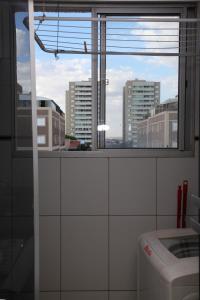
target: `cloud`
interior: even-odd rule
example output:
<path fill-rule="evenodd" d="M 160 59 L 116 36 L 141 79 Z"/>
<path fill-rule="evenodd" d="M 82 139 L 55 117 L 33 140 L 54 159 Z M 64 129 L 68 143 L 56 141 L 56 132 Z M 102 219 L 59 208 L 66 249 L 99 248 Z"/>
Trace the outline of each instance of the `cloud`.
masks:
<path fill-rule="evenodd" d="M 109 83 L 106 87 L 106 112 L 107 110 L 106 117 L 106 123 L 109 125 L 110 129 L 107 134 L 108 137 L 117 137 L 122 136 L 122 122 L 123 100 L 123 88 L 127 80 L 130 80 L 134 78 L 134 72 L 132 68 L 126 67 L 120 67 L 118 68 L 111 68 L 107 70 L 107 78 Z"/>
<path fill-rule="evenodd" d="M 58 105 L 65 111 L 65 93 L 68 88 L 68 84 L 70 81 L 87 80 L 91 77 L 91 64 L 89 59 L 61 59 L 57 61 L 53 58 L 47 61 L 39 60 L 36 61 L 36 79 L 37 95 L 47 97 L 55 100 Z"/>
<path fill-rule="evenodd" d="M 23 93 L 29 93 L 31 90 L 31 77 L 30 79 L 31 74 L 30 63 L 29 61 L 23 62 L 18 61 L 17 64 L 17 83 L 21 85 L 23 89 Z"/>
<path fill-rule="evenodd" d="M 18 58 L 23 56 L 25 57 L 29 56 L 29 36 L 25 30 L 22 30 L 18 28 L 16 28 L 16 40 L 17 52 L 17 56 Z"/>
<path fill-rule="evenodd" d="M 177 22 L 175 17 L 175 22 L 138 22 L 137 24 L 138 28 L 139 28 L 143 29 L 139 31 L 141 35 L 140 40 L 145 42 L 143 44 L 145 48 L 167 48 L 165 49 L 153 49 L 152 51 L 156 53 L 162 52 L 169 53 L 173 52 L 178 53 L 179 39 L 178 34 L 179 36 L 179 23 Z M 135 35 L 135 33 L 134 29 L 130 32 Z"/>
<path fill-rule="evenodd" d="M 147 49 L 143 51 L 158 53 L 178 53 L 179 41 L 179 22 L 138 22 L 136 27 L 142 30 L 131 30 L 132 35 L 140 33 L 140 36 L 137 38 L 141 41 L 139 45 Z M 178 70 L 178 57 L 174 56 L 147 56 L 145 57 L 139 57 L 139 60 L 144 60 L 148 64 L 158 68 L 163 66 L 171 69 Z M 165 49 L 157 49 L 159 48 L 167 48 Z M 148 49 L 150 48 L 157 48 L 155 49 Z M 171 48 L 173 49 L 166 49 Z"/>
<path fill-rule="evenodd" d="M 178 93 L 178 77 L 177 75 L 174 75 L 170 76 L 164 76 L 160 77 L 161 83 L 162 83 L 161 98 L 161 102 L 167 98 L 174 98 Z M 165 96 L 166 94 L 167 96 L 167 97 Z"/>
<path fill-rule="evenodd" d="M 24 31 L 20 29 L 16 28 L 16 32 L 17 48 L 17 55 L 18 57 L 22 55 L 24 49 L 25 35 L 26 35 Z"/>
<path fill-rule="evenodd" d="M 109 97 L 113 97 L 113 98 L 123 93 L 123 87 L 126 81 L 134 78 L 134 73 L 132 69 L 133 68 L 125 67 L 121 67 L 117 68 L 111 68 L 107 70 L 107 77 L 109 84 L 108 84 L 106 89 L 107 91 L 107 96 Z"/>

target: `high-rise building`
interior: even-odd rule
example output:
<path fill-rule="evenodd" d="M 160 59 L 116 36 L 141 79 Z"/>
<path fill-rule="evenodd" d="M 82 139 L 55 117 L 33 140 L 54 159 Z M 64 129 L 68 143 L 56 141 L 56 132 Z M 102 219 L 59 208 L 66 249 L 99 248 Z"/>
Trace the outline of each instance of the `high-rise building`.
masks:
<path fill-rule="evenodd" d="M 139 147 L 143 148 L 176 148 L 178 144 L 177 142 L 178 134 L 178 97 L 174 97 L 176 98 L 171 98 L 158 105 L 151 109 L 149 113 L 146 117 L 146 119 L 138 123 L 138 143 Z"/>
<path fill-rule="evenodd" d="M 123 89 L 123 134 L 124 142 L 130 145 L 130 147 L 138 147 L 138 123 L 142 121 L 146 116 L 150 109 L 154 107 L 160 102 L 160 82 L 156 82 L 143 80 L 134 79 L 136 80 L 128 80 L 125 85 Z"/>
<path fill-rule="evenodd" d="M 66 134 L 73 136 L 77 139 L 83 142 L 88 143 L 92 143 L 92 84 L 90 80 L 86 81 L 81 81 L 69 82 L 69 89 L 66 93 Z"/>

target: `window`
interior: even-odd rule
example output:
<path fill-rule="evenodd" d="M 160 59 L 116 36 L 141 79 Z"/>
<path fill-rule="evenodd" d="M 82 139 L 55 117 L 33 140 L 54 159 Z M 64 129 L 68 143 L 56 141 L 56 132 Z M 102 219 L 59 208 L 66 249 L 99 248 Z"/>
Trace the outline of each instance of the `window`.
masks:
<path fill-rule="evenodd" d="M 59 109 L 66 108 L 65 122 L 66 136 L 71 139 L 73 151 L 76 143 L 78 149 L 82 149 L 79 144 L 88 143 L 84 150 L 112 149 L 164 149 L 191 150 L 193 145 L 193 113 L 195 61 L 194 53 L 196 32 L 194 23 L 182 22 L 182 18 L 195 18 L 195 12 L 194 8 L 187 9 L 187 5 L 159 7 L 153 9 L 142 3 L 140 7 L 133 4 L 132 8 L 119 9 L 113 5 L 112 10 L 100 6 L 88 8 L 88 12 L 65 12 L 63 6 L 60 12 L 60 20 L 57 6 L 54 13 L 51 6 L 51 13 L 45 13 L 45 17 L 36 21 L 36 33 L 47 51 L 46 55 L 55 55 L 58 59 L 51 67 L 50 75 L 54 78 L 51 88 L 43 91 L 52 91 L 52 102 L 57 102 Z M 84 21 L 73 20 L 73 17 L 88 18 Z M 41 74 L 49 68 L 41 68 Z M 57 79 L 60 73 L 62 84 Z M 66 88 L 66 78 L 68 78 L 68 88 Z M 51 40 L 46 39 L 47 33 Z M 37 52 L 42 49 L 37 47 Z M 55 83 L 55 89 L 52 88 Z"/>
<path fill-rule="evenodd" d="M 37 137 L 37 141 L 38 145 L 42 145 L 46 144 L 46 136 L 44 135 L 38 135 Z"/>
<path fill-rule="evenodd" d="M 88 124 L 88 130 L 89 134 L 81 136 L 76 130 L 76 122 L 83 120 L 88 120 L 92 119 L 92 107 L 91 103 L 92 101 L 91 64 L 91 54 L 84 55 L 84 42 L 87 43 L 87 52 L 91 51 L 91 21 L 65 20 L 58 22 L 58 18 L 91 18 L 90 11 L 79 12 L 79 9 L 74 11 L 66 11 L 61 4 L 52 5 L 50 9 L 45 12 L 45 18 L 42 17 L 44 13 L 43 8 L 35 13 L 35 24 L 36 40 L 40 42 L 36 44 L 36 53 L 37 91 L 38 97 L 46 99 L 45 108 L 50 114 L 56 112 L 62 115 L 65 113 L 65 130 L 61 131 L 58 121 L 53 122 L 53 128 L 49 127 L 50 140 L 54 141 L 53 132 L 55 128 L 59 133 L 61 140 L 70 140 L 70 145 L 66 149 L 60 148 L 60 150 L 79 150 L 81 140 L 87 143 L 83 150 L 91 150 L 92 138 L 92 123 Z M 82 108 L 84 102 L 89 106 L 86 110 Z M 54 106 L 50 107 L 53 102 Z M 56 33 L 59 29 L 59 34 Z M 48 4 L 44 6 L 47 8 Z"/>
<path fill-rule="evenodd" d="M 101 93 L 99 97 L 100 116 L 97 123 L 106 125 L 107 130 L 98 133 L 98 148 L 105 149 L 115 148 L 132 149 L 186 149 L 191 146 L 191 139 L 188 135 L 192 127 L 192 105 L 186 93 L 186 79 L 192 85 L 190 78 L 185 78 L 188 66 L 191 67 L 192 55 L 187 55 L 187 51 L 194 54 L 195 32 L 193 24 L 186 33 L 187 24 L 181 22 L 181 18 L 185 16 L 182 11 L 168 9 L 168 16 L 160 8 L 156 14 L 148 14 L 148 8 L 145 14 L 136 14 L 117 14 L 117 9 L 114 15 L 103 13 L 103 8 L 98 16 L 106 20 L 101 24 L 99 76 L 101 87 Z M 186 106 L 190 107 L 190 118 L 183 116 Z M 151 124 L 158 124 L 162 121 L 162 127 Z M 190 67 L 189 72 L 195 72 Z M 171 131 L 173 134 L 164 134 Z M 189 144 L 185 143 L 188 138 Z M 185 119 L 189 121 L 184 124 Z M 163 121 L 158 120 L 163 117 Z M 173 117 L 173 127 L 171 124 Z M 115 55 L 112 55 L 115 50 Z"/>
<path fill-rule="evenodd" d="M 46 126 L 46 121 L 45 117 L 37 117 L 37 126 L 43 127 Z"/>

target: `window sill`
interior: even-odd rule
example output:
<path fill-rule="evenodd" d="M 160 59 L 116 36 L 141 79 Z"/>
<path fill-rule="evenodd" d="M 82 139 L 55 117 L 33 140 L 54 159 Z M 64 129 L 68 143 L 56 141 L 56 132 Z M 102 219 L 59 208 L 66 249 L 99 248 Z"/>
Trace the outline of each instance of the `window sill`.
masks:
<path fill-rule="evenodd" d="M 89 151 L 39 151 L 38 154 L 39 158 L 51 158 L 49 157 L 56 158 L 91 158 L 177 158 L 190 157 L 194 157 L 194 151 L 183 151 L 171 149 L 160 149 L 156 150 L 148 149 L 103 149 L 105 150 Z"/>

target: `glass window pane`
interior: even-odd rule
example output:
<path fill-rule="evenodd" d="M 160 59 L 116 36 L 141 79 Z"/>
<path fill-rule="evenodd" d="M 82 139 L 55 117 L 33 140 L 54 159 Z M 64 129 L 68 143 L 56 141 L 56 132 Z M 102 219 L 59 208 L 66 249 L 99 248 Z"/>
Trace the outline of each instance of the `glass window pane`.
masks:
<path fill-rule="evenodd" d="M 105 102 L 106 110 L 103 130 L 105 133 L 105 148 L 178 148 L 178 135 L 179 79 L 179 59 L 177 55 L 179 51 L 179 22 L 107 22 L 106 39 L 106 82 L 105 86 L 106 92 Z M 110 51 L 124 51 L 118 55 L 109 55 Z M 171 57 L 165 55 L 174 53 Z M 156 54 L 163 54 L 157 57 Z M 134 55 L 130 54 L 134 51 Z"/>
<path fill-rule="evenodd" d="M 46 143 L 46 136 L 44 135 L 38 135 L 37 137 L 37 141 L 38 145 L 42 145 Z"/>
<path fill-rule="evenodd" d="M 72 150 L 91 150 L 92 138 L 92 92 L 91 69 L 91 54 L 84 55 L 71 52 L 84 51 L 87 47 L 87 51 L 91 50 L 91 21 L 59 21 L 59 27 L 58 42 L 56 36 L 58 20 L 45 20 L 40 25 L 37 19 L 35 25 L 36 33 L 47 49 L 53 53 L 48 53 L 42 50 L 36 42 L 36 73 L 38 104 L 38 116 L 47 111 L 46 123 L 50 124 L 49 115 L 53 125 L 48 132 L 49 149 L 67 151 Z M 61 17 L 91 17 L 91 13 L 85 12 L 81 13 L 73 12 L 64 12 L 63 8 L 59 15 Z M 47 17 L 58 17 L 58 6 L 55 4 L 55 12 L 49 12 L 44 12 Z M 67 51 L 71 53 L 54 54 L 56 50 Z M 35 13 L 36 16 L 42 16 L 44 11 Z M 42 134 L 42 127 L 38 132 Z"/>
<path fill-rule="evenodd" d="M 46 124 L 46 119 L 44 118 L 38 117 L 37 120 L 37 126 L 45 126 Z"/>

